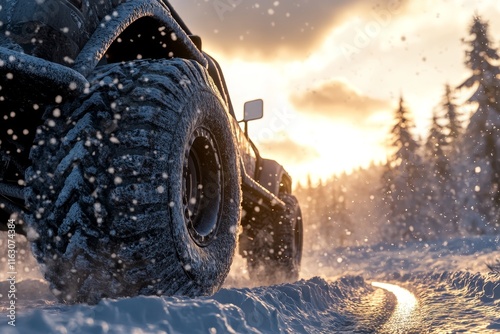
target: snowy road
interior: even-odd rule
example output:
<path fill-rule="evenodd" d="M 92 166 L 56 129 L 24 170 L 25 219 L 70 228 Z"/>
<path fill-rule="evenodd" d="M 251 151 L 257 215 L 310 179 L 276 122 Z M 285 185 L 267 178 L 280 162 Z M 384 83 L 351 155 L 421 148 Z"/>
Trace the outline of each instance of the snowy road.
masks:
<path fill-rule="evenodd" d="M 212 296 L 194 299 L 162 296 L 124 298 L 116 300 L 103 300 L 97 305 L 64 305 L 56 302 L 44 280 L 26 280 L 17 284 L 18 298 L 15 328 L 7 324 L 6 282 L 0 283 L 1 300 L 0 333 L 211 333 L 500 333 L 500 277 L 488 273 L 484 258 L 498 257 L 498 240 L 474 238 L 430 245 L 415 244 L 395 247 L 371 247 L 352 249 L 333 249 L 328 252 L 307 254 L 302 280 L 296 283 L 264 287 L 252 287 L 252 282 L 242 276 L 238 262 L 224 289 Z M 315 272 L 325 278 L 315 277 L 310 272 Z"/>
<path fill-rule="evenodd" d="M 500 281 L 494 280 L 485 282 L 483 277 L 466 273 L 454 273 L 449 276 L 445 275 L 439 278 L 435 275 L 419 275 L 406 283 L 399 282 L 417 293 L 415 294 L 398 285 L 376 282 L 372 282 L 373 286 L 378 288 L 367 301 L 359 306 L 361 311 L 358 315 L 360 320 L 359 325 L 354 332 L 363 333 L 457 333 L 500 333 Z M 363 324 L 365 318 L 371 319 L 368 325 Z M 384 316 L 380 316 L 381 310 L 384 310 Z M 386 294 L 392 294 L 392 298 Z"/>
<path fill-rule="evenodd" d="M 377 331 L 381 333 L 405 333 L 416 332 L 420 329 L 422 329 L 427 326 L 422 323 L 419 304 L 417 298 L 409 291 L 397 285 L 378 282 L 372 282 L 372 286 L 374 286 L 385 290 L 394 295 L 395 299 L 395 304 L 391 313 L 387 312 L 385 314 L 391 314 L 388 320 L 384 322 Z M 388 310 L 388 305 L 393 306 L 392 298 L 390 303 L 386 303 L 383 309 Z"/>

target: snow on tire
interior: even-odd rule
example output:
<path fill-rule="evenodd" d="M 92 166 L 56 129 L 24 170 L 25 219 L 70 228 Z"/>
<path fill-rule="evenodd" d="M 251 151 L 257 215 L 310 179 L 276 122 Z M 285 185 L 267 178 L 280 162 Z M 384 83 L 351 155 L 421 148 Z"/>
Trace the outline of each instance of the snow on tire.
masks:
<path fill-rule="evenodd" d="M 76 101 L 64 103 L 45 112 L 45 124 L 39 128 L 31 154 L 33 166 L 26 171 L 27 186 L 26 201 L 31 213 L 27 219 L 38 235 L 33 241 L 33 251 L 54 291 L 62 301 L 94 303 L 104 297 L 162 294 L 204 295 L 214 293 L 223 283 L 233 258 L 240 210 L 240 181 L 236 147 L 231 130 L 229 116 L 215 86 L 204 69 L 192 60 L 169 60 L 139 61 L 105 66 L 88 81 L 93 82 L 87 94 Z"/>

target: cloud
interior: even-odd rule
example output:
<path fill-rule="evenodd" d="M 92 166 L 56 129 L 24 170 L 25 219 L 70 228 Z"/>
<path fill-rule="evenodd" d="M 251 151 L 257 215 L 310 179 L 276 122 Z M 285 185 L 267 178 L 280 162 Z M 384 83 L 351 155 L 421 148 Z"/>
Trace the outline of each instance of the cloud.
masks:
<path fill-rule="evenodd" d="M 326 35 L 335 27 L 354 17 L 366 17 L 375 13 L 396 13 L 406 6 L 407 0 L 378 0 L 374 1 L 354 0 L 293 0 L 263 0 L 257 1 L 235 0 L 172 0 L 170 1 L 193 32 L 201 36 L 205 43 L 226 56 L 257 60 L 275 60 L 285 55 L 289 59 L 302 59 L 312 53 L 323 41 Z"/>
<path fill-rule="evenodd" d="M 380 99 L 374 98 L 360 94 L 345 83 L 337 80 L 333 80 L 324 82 L 311 89 L 294 94 L 290 98 L 291 103 L 298 111 L 309 115 L 325 117 L 331 119 L 348 121 L 360 125 L 366 124 L 371 119 L 375 117 L 377 113 L 391 111 L 391 102 Z"/>
<path fill-rule="evenodd" d="M 278 139 L 264 141 L 258 143 L 259 149 L 264 157 L 269 157 L 282 163 L 293 163 L 293 164 L 305 162 L 319 157 L 320 155 L 318 151 L 313 147 L 300 144 L 286 136 Z"/>

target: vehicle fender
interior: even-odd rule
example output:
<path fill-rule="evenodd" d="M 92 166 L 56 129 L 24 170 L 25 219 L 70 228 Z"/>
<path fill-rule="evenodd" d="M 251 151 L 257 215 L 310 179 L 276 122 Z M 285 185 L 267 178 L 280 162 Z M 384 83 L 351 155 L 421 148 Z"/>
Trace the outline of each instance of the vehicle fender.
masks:
<path fill-rule="evenodd" d="M 273 160 L 267 159 L 262 159 L 260 165 L 258 169 L 257 178 L 258 182 L 271 193 L 277 196 L 281 193 L 286 193 L 291 194 L 291 189 L 292 181 L 290 175 L 285 171 L 284 167 L 277 162 Z"/>

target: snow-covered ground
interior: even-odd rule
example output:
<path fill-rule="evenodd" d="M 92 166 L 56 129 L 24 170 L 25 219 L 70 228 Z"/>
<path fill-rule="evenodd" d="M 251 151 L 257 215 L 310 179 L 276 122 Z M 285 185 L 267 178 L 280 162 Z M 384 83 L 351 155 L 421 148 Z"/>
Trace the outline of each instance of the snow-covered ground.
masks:
<path fill-rule="evenodd" d="M 500 237 L 472 237 L 431 243 L 409 243 L 402 245 L 379 245 L 354 248 L 335 248 L 327 250 L 309 250 L 303 258 L 302 280 L 296 283 L 265 287 L 258 287 L 246 277 L 243 260 L 237 259 L 224 288 L 213 296 L 200 298 L 158 297 L 141 296 L 116 300 L 103 300 L 96 306 L 58 304 L 43 280 L 37 279 L 37 272 L 17 284 L 18 297 L 15 327 L 9 325 L 6 293 L 9 284 L 4 281 L 0 287 L 2 298 L 1 333 L 278 333 L 454 333 L 500 333 L 500 277 L 490 274 L 487 265 L 500 256 Z"/>

